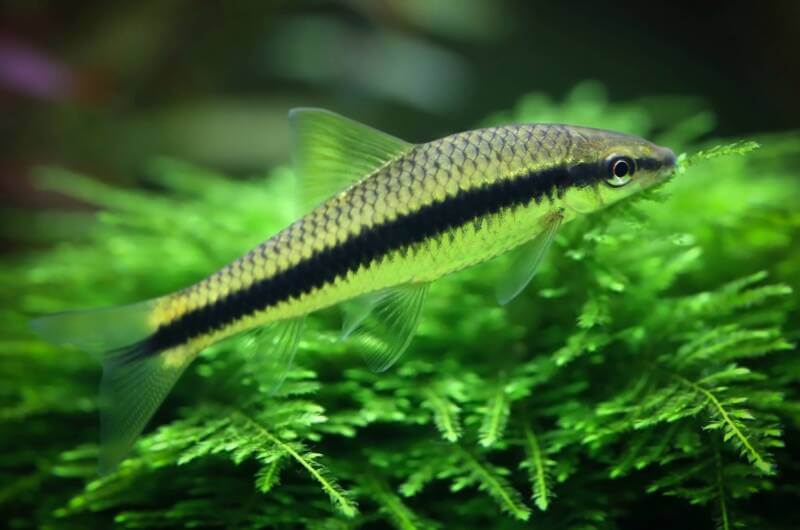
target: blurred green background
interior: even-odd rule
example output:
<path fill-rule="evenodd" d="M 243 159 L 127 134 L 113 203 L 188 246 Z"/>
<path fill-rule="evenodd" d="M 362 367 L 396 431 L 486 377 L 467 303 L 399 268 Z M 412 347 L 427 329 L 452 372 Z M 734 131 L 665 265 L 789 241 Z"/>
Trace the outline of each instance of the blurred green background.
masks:
<path fill-rule="evenodd" d="M 558 98 L 583 79 L 596 79 L 608 87 L 612 102 L 653 94 L 679 94 L 699 97 L 720 116 L 716 134 L 729 136 L 787 129 L 800 124 L 800 57 L 795 50 L 800 8 L 798 2 L 690 1 L 547 2 L 500 0 L 394 0 L 205 2 L 184 0 L 150 0 L 126 3 L 89 1 L 7 0 L 0 7 L 0 191 L 4 208 L 63 204 L 63 199 L 34 190 L 31 169 L 44 164 L 62 166 L 104 179 L 122 182 L 141 182 L 147 161 L 158 155 L 172 156 L 234 175 L 249 175 L 288 160 L 286 112 L 297 105 L 326 107 L 417 142 L 471 127 L 490 112 L 509 107 L 527 92 L 543 92 Z"/>

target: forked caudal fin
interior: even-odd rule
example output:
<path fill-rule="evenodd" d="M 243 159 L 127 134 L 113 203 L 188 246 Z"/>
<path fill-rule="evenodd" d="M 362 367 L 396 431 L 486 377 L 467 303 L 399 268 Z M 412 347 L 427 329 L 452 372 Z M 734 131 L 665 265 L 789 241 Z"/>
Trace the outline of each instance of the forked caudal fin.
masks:
<path fill-rule="evenodd" d="M 156 330 L 150 318 L 157 301 L 147 301 L 130 305 L 93 310 L 66 312 L 36 319 L 31 324 L 34 330 L 50 342 L 62 345 L 72 345 L 98 357 L 104 366 L 99 396 L 101 445 L 99 461 L 100 472 L 104 473 L 114 469 L 126 455 L 142 430 L 197 352 L 176 349 L 159 352 L 151 350 L 148 338 Z"/>

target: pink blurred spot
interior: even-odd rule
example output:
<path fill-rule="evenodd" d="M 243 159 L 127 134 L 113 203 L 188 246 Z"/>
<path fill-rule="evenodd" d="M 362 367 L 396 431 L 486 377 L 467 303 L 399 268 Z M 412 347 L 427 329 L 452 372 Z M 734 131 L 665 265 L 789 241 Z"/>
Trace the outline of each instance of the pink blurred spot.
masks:
<path fill-rule="evenodd" d="M 63 64 L 32 48 L 23 44 L 7 39 L 0 38 L 0 86 L 8 90 L 30 96 L 52 100 L 61 100 L 70 96 L 74 85 L 74 79 L 69 71 Z"/>

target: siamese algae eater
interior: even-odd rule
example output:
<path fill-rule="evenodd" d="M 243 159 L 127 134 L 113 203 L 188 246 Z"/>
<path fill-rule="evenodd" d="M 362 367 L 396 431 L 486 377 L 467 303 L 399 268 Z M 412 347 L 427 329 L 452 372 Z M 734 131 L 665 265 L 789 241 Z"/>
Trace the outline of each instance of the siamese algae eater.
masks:
<path fill-rule="evenodd" d="M 422 144 L 412 144 L 322 109 L 295 109 L 289 115 L 294 161 L 307 214 L 240 258 L 192 286 L 152 300 L 121 307 L 71 312 L 40 318 L 32 324 L 46 339 L 99 354 L 104 365 L 100 394 L 101 434 L 100 468 L 112 469 L 124 456 L 182 372 L 204 348 L 224 338 L 250 330 L 259 355 L 269 357 L 280 381 L 296 351 L 306 314 L 340 303 L 344 311 L 343 337 L 357 335 L 369 367 L 380 372 L 395 363 L 414 335 L 430 281 L 515 249 L 518 253 L 497 292 L 499 303 L 510 302 L 531 280 L 559 226 L 579 215 L 590 213 L 658 182 L 672 172 L 676 161 L 672 151 L 636 137 L 602 130 L 556 124 L 520 124 L 466 131 Z"/>

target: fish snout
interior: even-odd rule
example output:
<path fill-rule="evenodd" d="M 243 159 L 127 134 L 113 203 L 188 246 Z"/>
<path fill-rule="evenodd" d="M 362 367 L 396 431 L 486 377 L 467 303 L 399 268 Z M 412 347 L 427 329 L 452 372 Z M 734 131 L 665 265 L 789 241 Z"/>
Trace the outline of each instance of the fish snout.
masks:
<path fill-rule="evenodd" d="M 664 147 L 657 147 L 657 155 L 661 160 L 663 169 L 668 171 L 672 171 L 675 167 L 677 159 L 675 154 L 671 149 Z"/>

